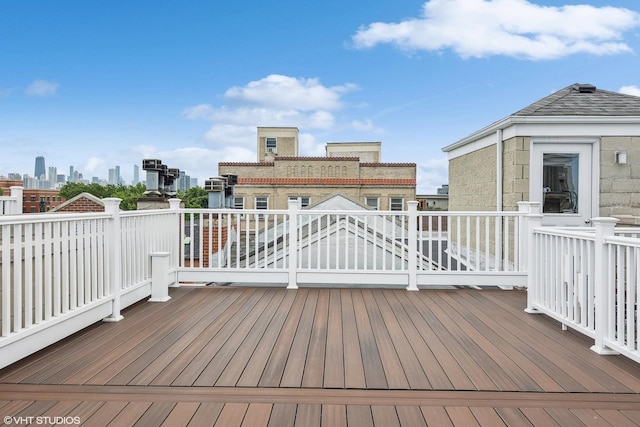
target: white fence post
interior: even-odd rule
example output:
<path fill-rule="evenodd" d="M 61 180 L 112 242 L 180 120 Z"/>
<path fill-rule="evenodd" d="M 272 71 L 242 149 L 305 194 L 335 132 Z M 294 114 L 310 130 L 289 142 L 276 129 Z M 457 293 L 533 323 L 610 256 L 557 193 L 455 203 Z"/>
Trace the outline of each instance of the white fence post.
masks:
<path fill-rule="evenodd" d="M 150 254 L 151 258 L 151 272 L 152 276 L 151 281 L 151 298 L 147 301 L 152 302 L 165 302 L 172 298 L 168 294 L 168 287 L 169 283 L 168 276 L 171 252 L 156 252 Z"/>
<path fill-rule="evenodd" d="M 539 214 L 540 212 L 539 208 L 541 203 L 535 202 L 521 201 L 523 202 L 517 202 L 519 215 L 519 227 L 518 231 L 519 239 L 518 255 L 519 254 L 518 264 L 521 271 L 527 271 L 528 245 L 528 214 Z"/>
<path fill-rule="evenodd" d="M 408 237 L 408 285 L 407 290 L 412 291 L 418 291 L 417 280 L 417 253 L 418 255 L 417 246 L 417 211 L 418 201 L 407 201 L 408 209 L 408 231 L 407 229 Z"/>
<path fill-rule="evenodd" d="M 105 198 L 103 201 L 105 208 L 105 212 L 111 214 L 111 232 L 108 237 L 109 247 L 109 257 L 110 261 L 109 272 L 110 285 L 113 296 L 112 305 L 112 315 L 102 320 L 106 322 L 115 322 L 120 321 L 123 317 L 120 312 L 121 306 L 121 273 L 122 269 L 121 262 L 121 227 L 119 205 L 122 200 L 118 198 Z"/>
<path fill-rule="evenodd" d="M 298 289 L 297 282 L 298 247 L 298 225 L 299 199 L 294 200 L 289 200 L 288 205 L 289 229 L 289 242 L 288 249 L 289 255 L 288 257 L 289 261 L 288 284 L 287 289 Z"/>
<path fill-rule="evenodd" d="M 179 264 L 180 251 L 181 221 L 181 215 L 180 208 L 182 200 L 177 198 L 169 199 L 169 209 L 175 212 L 174 216 L 175 220 L 174 224 L 172 227 L 174 231 L 173 235 L 175 238 L 171 245 L 172 249 L 171 254 L 171 259 L 169 267 L 174 269 L 174 274 L 172 279 L 168 285 L 172 287 L 179 287 L 178 273 L 175 271 Z"/>
<path fill-rule="evenodd" d="M 619 354 L 619 353 L 607 347 L 605 343 L 608 333 L 610 317 L 614 303 L 611 299 L 610 285 L 609 280 L 609 266 L 608 254 L 606 249 L 605 238 L 613 236 L 615 232 L 614 230 L 618 220 L 614 218 L 603 218 L 600 217 L 590 220 L 595 228 L 595 244 L 594 255 L 595 263 L 594 267 L 595 303 L 595 343 L 590 349 L 597 353 L 603 355 Z"/>
<path fill-rule="evenodd" d="M 530 206 L 529 210 L 537 213 L 529 213 L 527 216 L 527 230 L 526 234 L 527 248 L 527 307 L 524 311 L 531 314 L 541 313 L 533 307 L 533 303 L 537 300 L 539 288 L 538 283 L 538 263 L 536 247 L 535 229 L 541 226 L 543 215 L 537 212 L 540 210 L 535 206 Z"/>

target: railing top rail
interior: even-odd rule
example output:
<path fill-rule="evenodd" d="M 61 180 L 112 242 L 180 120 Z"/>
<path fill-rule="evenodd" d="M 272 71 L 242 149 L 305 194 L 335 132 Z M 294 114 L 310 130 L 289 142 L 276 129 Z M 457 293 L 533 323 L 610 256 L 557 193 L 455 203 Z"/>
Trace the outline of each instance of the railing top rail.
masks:
<path fill-rule="evenodd" d="M 512 217 L 521 216 L 524 214 L 522 212 L 514 211 L 418 211 L 418 216 L 461 216 L 463 217 L 468 216 L 475 217 L 479 216 L 492 217 L 501 217 L 508 216 Z"/>
<path fill-rule="evenodd" d="M 624 236 L 609 236 L 604 239 L 605 244 L 613 244 L 638 248 L 640 248 L 640 238 L 635 238 Z"/>
<path fill-rule="evenodd" d="M 636 234 L 640 233 L 640 227 L 616 227 L 615 230 L 615 234 L 617 235 L 632 234 Z"/>
<path fill-rule="evenodd" d="M 194 213 L 198 214 L 202 213 L 221 214 L 238 214 L 242 215 L 247 214 L 256 214 L 260 215 L 271 214 L 287 214 L 289 210 L 259 209 L 243 209 L 225 208 L 207 209 L 182 208 L 178 211 L 181 213 Z"/>
<path fill-rule="evenodd" d="M 583 227 L 584 228 L 579 228 L 550 227 L 546 226 L 544 227 L 539 227 L 534 229 L 534 234 L 550 235 L 555 236 L 574 238 L 582 239 L 584 240 L 595 241 L 595 229 Z"/>
<path fill-rule="evenodd" d="M 52 213 L 30 214 L 10 215 L 0 216 L 0 225 L 25 224 L 56 222 L 60 222 L 76 220 L 99 219 L 104 219 L 111 218 L 113 214 L 102 212 L 94 212 L 92 213 Z"/>
<path fill-rule="evenodd" d="M 167 215 L 175 214 L 175 211 L 168 209 L 153 209 L 151 210 L 138 210 L 124 211 L 120 211 L 120 217 L 145 216 L 156 215 L 162 214 Z"/>

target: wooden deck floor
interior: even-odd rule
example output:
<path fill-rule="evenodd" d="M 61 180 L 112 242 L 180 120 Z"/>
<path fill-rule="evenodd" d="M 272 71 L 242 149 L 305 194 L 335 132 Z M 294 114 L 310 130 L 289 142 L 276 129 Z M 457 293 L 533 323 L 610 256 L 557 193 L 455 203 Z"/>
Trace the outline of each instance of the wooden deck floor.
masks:
<path fill-rule="evenodd" d="M 400 290 L 234 288 L 181 288 L 171 289 L 171 300 L 165 303 L 140 303 L 126 310 L 122 322 L 96 324 L 0 372 L 0 414 L 7 425 L 60 422 L 102 426 L 210 425 L 223 426 L 386 426 L 506 425 L 511 426 L 640 425 L 640 365 L 619 356 L 600 356 L 589 350 L 592 341 L 571 331 L 562 331 L 558 323 L 544 316 L 524 314 L 526 296 L 522 291 L 462 290 L 434 290 L 411 292 Z"/>

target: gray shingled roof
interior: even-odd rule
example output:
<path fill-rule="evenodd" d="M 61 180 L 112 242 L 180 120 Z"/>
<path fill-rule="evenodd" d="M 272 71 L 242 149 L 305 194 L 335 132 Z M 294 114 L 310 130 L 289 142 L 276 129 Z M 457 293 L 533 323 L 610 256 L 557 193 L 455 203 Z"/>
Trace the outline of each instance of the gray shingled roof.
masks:
<path fill-rule="evenodd" d="M 640 116 L 640 97 L 598 89 L 591 85 L 577 83 L 558 91 L 516 112 L 511 116 Z"/>

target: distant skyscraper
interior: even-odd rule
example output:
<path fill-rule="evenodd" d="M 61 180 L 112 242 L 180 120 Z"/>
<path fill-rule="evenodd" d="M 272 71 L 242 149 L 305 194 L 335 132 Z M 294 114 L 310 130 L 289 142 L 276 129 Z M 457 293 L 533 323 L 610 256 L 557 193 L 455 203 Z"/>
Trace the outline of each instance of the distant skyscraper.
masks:
<path fill-rule="evenodd" d="M 137 185 L 140 181 L 139 180 L 139 167 L 136 163 L 134 166 L 133 176 L 134 175 L 133 181 L 133 185 Z"/>
<path fill-rule="evenodd" d="M 69 167 L 69 171 L 68 182 L 73 182 L 75 181 L 74 176 L 74 167 L 73 165 Z"/>
<path fill-rule="evenodd" d="M 45 160 L 43 156 L 37 156 L 35 160 L 35 169 L 34 176 L 36 179 L 40 179 L 44 176 L 46 176 L 46 173 Z"/>
<path fill-rule="evenodd" d="M 115 172 L 116 180 L 115 184 L 117 185 L 121 184 L 120 166 L 115 166 Z"/>
<path fill-rule="evenodd" d="M 117 179 L 116 172 L 115 168 L 110 168 L 108 171 L 108 183 L 113 185 L 117 184 Z"/>

